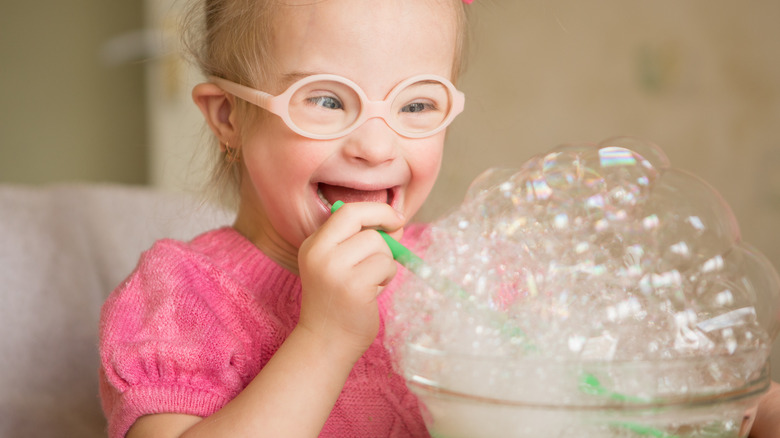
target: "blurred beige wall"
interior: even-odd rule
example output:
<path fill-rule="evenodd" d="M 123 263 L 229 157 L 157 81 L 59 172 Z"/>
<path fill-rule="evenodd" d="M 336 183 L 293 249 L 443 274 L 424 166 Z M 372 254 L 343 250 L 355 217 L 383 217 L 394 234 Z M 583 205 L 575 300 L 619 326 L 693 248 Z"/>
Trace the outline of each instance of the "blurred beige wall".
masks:
<path fill-rule="evenodd" d="M 693 172 L 712 184 L 727 200 L 741 223 L 745 240 L 758 246 L 780 267 L 780 123 L 780 5 L 776 0 L 737 2 L 729 0 L 653 0 L 477 0 L 470 6 L 473 34 L 469 67 L 459 86 L 467 93 L 466 110 L 450 129 L 442 175 L 421 218 L 430 220 L 458 203 L 470 181 L 484 169 L 496 166 L 519 166 L 530 157 L 563 143 L 595 142 L 617 135 L 628 135 L 650 140 L 663 148 L 675 166 Z"/>
<path fill-rule="evenodd" d="M 110 181 L 126 183 L 146 183 L 146 127 L 143 109 L 143 66 L 139 63 L 108 66 L 99 55 L 104 43 L 116 35 L 143 27 L 141 1 L 126 2 L 42 0 L 38 1 L 3 1 L 0 5 L 0 182 L 39 183 L 62 181 Z"/>

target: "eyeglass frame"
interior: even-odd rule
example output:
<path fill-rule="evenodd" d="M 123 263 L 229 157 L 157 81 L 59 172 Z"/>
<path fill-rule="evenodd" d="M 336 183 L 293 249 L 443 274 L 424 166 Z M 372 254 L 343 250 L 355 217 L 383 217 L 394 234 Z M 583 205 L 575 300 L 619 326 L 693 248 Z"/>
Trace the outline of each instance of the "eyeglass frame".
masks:
<path fill-rule="evenodd" d="M 209 81 L 228 93 L 279 116 L 291 130 L 300 135 L 309 138 L 319 140 L 330 140 L 340 138 L 349 134 L 371 118 L 382 118 L 388 126 L 401 136 L 414 139 L 430 137 L 447 128 L 451 123 L 463 110 L 465 106 L 465 94 L 459 90 L 446 78 L 432 74 L 417 75 L 404 80 L 397 84 L 383 100 L 370 100 L 361 87 L 354 82 L 342 76 L 331 74 L 314 74 L 303 78 L 295 82 L 283 92 L 277 96 L 216 76 L 209 76 Z M 289 104 L 294 93 L 304 86 L 317 81 L 330 81 L 340 83 L 348 86 L 356 93 L 360 101 L 361 109 L 359 116 L 349 125 L 341 131 L 331 134 L 317 134 L 303 130 L 295 124 L 290 116 Z M 452 97 L 448 114 L 438 127 L 433 130 L 420 133 L 409 132 L 396 127 L 391 115 L 393 101 L 405 88 L 414 83 L 422 81 L 436 81 L 443 84 Z"/>

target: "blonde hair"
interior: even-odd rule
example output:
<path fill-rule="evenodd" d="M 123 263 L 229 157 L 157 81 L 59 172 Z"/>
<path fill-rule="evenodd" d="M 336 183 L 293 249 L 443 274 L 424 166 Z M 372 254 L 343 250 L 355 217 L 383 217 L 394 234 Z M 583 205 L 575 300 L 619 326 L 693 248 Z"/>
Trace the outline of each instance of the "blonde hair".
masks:
<path fill-rule="evenodd" d="M 273 58 L 269 55 L 272 39 L 274 13 L 283 0 L 191 0 L 183 19 L 182 30 L 183 44 L 189 57 L 205 76 L 217 76 L 260 89 L 272 76 L 276 67 Z M 226 152 L 212 146 L 216 140 L 211 138 L 209 151 L 218 151 L 218 156 L 213 161 L 208 191 L 218 200 L 232 208 L 237 206 L 241 178 L 240 163 L 232 157 L 227 157 Z M 451 2 L 456 12 L 456 41 L 451 80 L 456 83 L 465 66 L 465 56 L 468 38 L 466 14 L 462 0 L 438 0 Z M 256 107 L 240 99 L 236 99 L 236 107 L 242 129 L 249 129 L 251 120 L 256 120 L 261 111 Z"/>

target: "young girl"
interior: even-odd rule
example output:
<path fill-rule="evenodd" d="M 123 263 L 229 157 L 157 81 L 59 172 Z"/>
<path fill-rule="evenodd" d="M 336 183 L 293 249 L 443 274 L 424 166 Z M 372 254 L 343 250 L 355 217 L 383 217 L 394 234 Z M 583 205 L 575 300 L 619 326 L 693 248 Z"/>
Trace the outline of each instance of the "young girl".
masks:
<path fill-rule="evenodd" d="M 111 437 L 246 436 L 295 437 L 327 436 L 344 437 L 428 436 L 417 403 L 393 369 L 382 343 L 382 316 L 388 296 L 397 284 L 395 264 L 378 228 L 414 247 L 420 228 L 402 229 L 428 195 L 438 174 L 446 128 L 463 107 L 463 95 L 452 86 L 458 75 L 464 29 L 463 0 L 286 0 L 207 0 L 206 31 L 198 56 L 209 83 L 197 85 L 192 94 L 223 151 L 222 175 L 233 176 L 239 207 L 234 225 L 203 234 L 189 243 L 161 240 L 143 255 L 135 272 L 106 300 L 101 319 L 101 394 Z M 337 199 L 349 203 L 331 216 L 330 207 Z"/>
<path fill-rule="evenodd" d="M 420 233 L 419 227 L 402 228 L 430 192 L 441 163 L 445 129 L 463 106 L 462 95 L 451 85 L 458 77 L 464 29 L 462 0 L 206 0 L 206 30 L 196 55 L 210 81 L 195 88 L 193 95 L 222 150 L 218 181 L 231 182 L 239 198 L 235 225 L 203 234 L 189 243 L 161 240 L 143 255 L 135 271 L 106 301 L 101 320 L 101 394 L 111 437 L 248 436 L 413 437 L 427 435 L 417 403 L 391 365 L 382 343 L 382 318 L 389 296 L 399 282 L 391 254 L 376 229 L 383 229 L 413 248 Z M 755 438 L 777 437 L 780 391 L 774 391 L 759 408 Z M 338 199 L 351 202 L 331 216 L 330 205 Z"/>

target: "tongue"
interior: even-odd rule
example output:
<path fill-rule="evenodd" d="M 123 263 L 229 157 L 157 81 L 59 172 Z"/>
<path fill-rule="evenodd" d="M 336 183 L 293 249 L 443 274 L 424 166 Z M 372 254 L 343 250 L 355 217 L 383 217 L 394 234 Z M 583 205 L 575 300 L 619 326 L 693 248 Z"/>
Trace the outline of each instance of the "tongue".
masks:
<path fill-rule="evenodd" d="M 337 186 L 320 183 L 319 189 L 323 196 L 332 204 L 339 200 L 346 203 L 357 202 L 374 202 L 387 203 L 388 199 L 388 192 L 386 189 L 369 191 L 359 190 L 341 186 Z"/>

